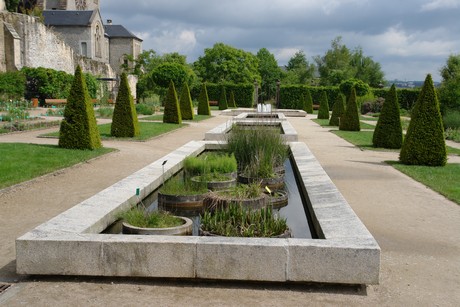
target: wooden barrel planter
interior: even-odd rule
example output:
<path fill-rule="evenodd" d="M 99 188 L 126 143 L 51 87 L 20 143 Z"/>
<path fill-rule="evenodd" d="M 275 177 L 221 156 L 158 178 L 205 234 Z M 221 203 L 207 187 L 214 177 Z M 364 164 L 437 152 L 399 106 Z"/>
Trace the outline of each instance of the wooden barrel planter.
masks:
<path fill-rule="evenodd" d="M 203 194 L 193 195 L 170 195 L 159 192 L 158 195 L 158 207 L 166 211 L 179 212 L 182 210 L 191 211 L 198 211 L 203 209 L 203 201 L 208 193 Z"/>
<path fill-rule="evenodd" d="M 268 192 L 264 192 L 267 196 L 270 204 L 274 209 L 278 209 L 284 207 L 288 204 L 288 195 L 286 191 L 280 190 L 276 190 L 271 193 L 273 194 L 268 194 Z"/>
<path fill-rule="evenodd" d="M 219 195 L 215 193 L 211 192 L 205 198 L 203 202 L 204 203 L 204 207 L 209 209 L 225 207 L 231 204 L 239 204 L 246 208 L 256 209 L 260 209 L 265 207 L 269 204 L 267 196 L 263 192 L 259 197 L 255 198 L 243 199 L 235 198 Z"/>
<path fill-rule="evenodd" d="M 178 216 L 177 217 L 183 220 L 183 224 L 179 226 L 174 227 L 158 228 L 145 228 L 137 227 L 125 222 L 122 223 L 122 234 L 129 234 L 152 235 L 192 235 L 192 228 L 193 224 L 192 220 L 186 217 Z"/>
<path fill-rule="evenodd" d="M 272 190 L 282 189 L 284 186 L 284 174 L 282 175 L 278 174 L 276 177 L 270 178 L 262 178 L 248 177 L 242 174 L 239 174 L 237 179 L 239 183 L 248 184 L 256 182 L 259 182 L 261 187 L 263 188 L 267 187 L 271 189 Z"/>
<path fill-rule="evenodd" d="M 225 175 L 226 178 L 227 176 L 227 180 L 217 181 L 208 181 L 206 182 L 207 186 L 208 189 L 212 191 L 229 189 L 230 188 L 236 186 L 236 178 L 231 174 Z M 202 182 L 200 176 L 198 176 L 191 178 L 192 183 L 193 182 L 200 183 Z"/>

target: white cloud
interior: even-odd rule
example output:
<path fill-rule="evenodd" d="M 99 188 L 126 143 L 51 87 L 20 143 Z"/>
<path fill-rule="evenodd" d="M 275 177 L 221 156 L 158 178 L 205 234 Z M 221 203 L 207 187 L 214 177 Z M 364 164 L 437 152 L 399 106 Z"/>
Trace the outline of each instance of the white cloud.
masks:
<path fill-rule="evenodd" d="M 293 55 L 297 52 L 301 50 L 300 48 L 283 48 L 279 49 L 276 49 L 272 51 L 276 59 L 279 63 L 287 63 Z"/>
<path fill-rule="evenodd" d="M 197 43 L 195 32 L 188 30 L 175 31 L 167 30 L 163 30 L 157 35 L 150 38 L 149 45 L 154 46 L 151 48 L 160 53 L 160 54 L 174 52 L 178 52 L 182 54 L 186 54 L 194 49 Z"/>
<path fill-rule="evenodd" d="M 431 1 L 422 5 L 421 10 L 422 11 L 429 11 L 443 9 L 452 9 L 459 8 L 460 6 L 460 0 L 431 0 Z"/>

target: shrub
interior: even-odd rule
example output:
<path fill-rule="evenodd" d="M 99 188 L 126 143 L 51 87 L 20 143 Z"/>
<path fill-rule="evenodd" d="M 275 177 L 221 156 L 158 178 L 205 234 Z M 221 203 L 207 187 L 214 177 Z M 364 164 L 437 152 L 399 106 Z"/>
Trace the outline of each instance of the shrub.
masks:
<path fill-rule="evenodd" d="M 96 111 L 99 117 L 104 118 L 111 118 L 113 117 L 114 109 L 110 107 L 101 107 Z M 51 108 L 47 110 L 47 115 L 52 116 L 52 113 L 54 113 Z M 48 111 L 52 111 L 49 113 L 48 115 Z"/>
<path fill-rule="evenodd" d="M 349 97 L 351 93 L 351 89 L 355 87 L 356 95 L 356 96 L 360 96 L 358 97 L 365 96 L 370 90 L 370 89 L 369 85 L 365 83 L 361 80 L 352 78 L 342 82 L 339 86 L 339 88 L 342 94 L 343 94 L 347 97 Z"/>
<path fill-rule="evenodd" d="M 204 82 L 202 85 L 200 94 L 198 100 L 198 115 L 211 115 L 210 107 L 209 105 L 209 101 L 206 84 Z"/>
<path fill-rule="evenodd" d="M 313 114 L 313 102 L 311 94 L 309 90 L 307 88 L 305 95 L 304 93 L 305 104 L 305 108 L 304 110 L 309 114 Z"/>
<path fill-rule="evenodd" d="M 65 109 L 63 121 L 61 122 L 59 138 L 59 147 L 71 149 L 89 149 L 91 150 L 102 147 L 102 145 L 97 125 L 92 102 L 89 96 L 83 74 L 80 66 L 77 66 Z"/>
<path fill-rule="evenodd" d="M 397 149 L 401 148 L 403 139 L 402 129 L 400 116 L 399 109 L 399 103 L 397 99 L 396 90 L 395 85 L 393 84 L 386 98 L 381 111 L 373 136 L 373 146 L 377 147 L 393 149 Z"/>
<path fill-rule="evenodd" d="M 0 73 L 0 95 L 2 99 L 19 99 L 24 97 L 25 85 L 26 80 L 24 74 L 20 71 L 15 72 L 8 72 Z"/>
<path fill-rule="evenodd" d="M 382 108 L 385 101 L 385 99 L 381 97 L 378 97 L 378 98 L 372 101 L 368 101 L 363 103 L 361 106 L 361 112 L 362 114 L 375 113 L 380 113 Z"/>
<path fill-rule="evenodd" d="M 129 86 L 126 73 L 121 74 L 121 80 L 118 93 L 116 98 L 116 102 L 114 110 L 111 128 L 111 135 L 115 137 L 133 137 L 138 136 L 140 132 L 139 127 L 136 110 L 134 106 L 133 99 Z"/>
<path fill-rule="evenodd" d="M 418 99 L 412 110 L 411 120 L 407 132 L 400 154 L 400 160 L 403 164 L 414 165 L 437 166 L 444 166 L 447 160 L 447 156 L 442 119 L 440 112 L 440 107 L 433 83 L 431 75 L 428 74 L 425 81 Z"/>
<path fill-rule="evenodd" d="M 336 98 L 335 102 L 332 109 L 332 114 L 329 123 L 330 126 L 339 126 L 340 122 L 340 119 L 343 115 L 345 111 L 345 105 L 344 100 L 342 95 L 338 95 Z"/>
<path fill-rule="evenodd" d="M 340 121 L 339 129 L 341 130 L 348 131 L 360 131 L 360 126 L 359 115 L 356 100 L 356 92 L 354 88 L 352 88 L 351 93 L 347 101 L 345 112 L 342 117 Z"/>
<path fill-rule="evenodd" d="M 228 109 L 228 107 L 225 88 L 224 86 L 221 86 L 221 91 L 220 96 L 218 102 L 219 110 L 224 110 Z"/>
<path fill-rule="evenodd" d="M 233 90 L 232 92 L 231 90 L 230 95 L 228 106 L 231 108 L 237 108 L 236 102 L 235 100 L 235 96 Z"/>
<path fill-rule="evenodd" d="M 181 124 L 182 122 L 182 118 L 179 106 L 179 104 L 176 91 L 175 88 L 174 83 L 171 79 L 167 94 L 165 98 L 165 103 L 163 121 L 165 123 L 170 123 Z"/>
<path fill-rule="evenodd" d="M 320 119 L 329 119 L 329 106 L 326 92 L 323 92 L 323 94 L 321 96 L 319 109 L 317 118 Z"/>
<path fill-rule="evenodd" d="M 456 142 L 460 142 L 460 128 L 455 129 L 451 128 L 447 128 L 445 132 L 446 139 L 451 140 Z"/>
<path fill-rule="evenodd" d="M 194 116 L 194 112 L 193 105 L 190 93 L 189 87 L 187 83 L 184 83 L 182 87 L 182 88 L 179 105 L 180 105 L 180 112 L 183 120 L 193 120 Z"/>
<path fill-rule="evenodd" d="M 135 106 L 137 114 L 147 115 L 151 115 L 155 113 L 154 106 L 152 105 L 147 104 L 143 103 L 138 103 L 140 104 L 136 104 Z"/>
<path fill-rule="evenodd" d="M 448 110 L 443 117 L 444 128 L 447 129 L 449 128 L 456 129 L 460 128 L 460 111 Z"/>

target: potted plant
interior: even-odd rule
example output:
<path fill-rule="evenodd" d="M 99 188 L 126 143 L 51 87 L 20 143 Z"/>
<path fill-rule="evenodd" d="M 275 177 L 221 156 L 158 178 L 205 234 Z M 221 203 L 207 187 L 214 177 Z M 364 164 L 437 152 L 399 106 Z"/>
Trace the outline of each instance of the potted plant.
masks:
<path fill-rule="evenodd" d="M 235 237 L 268 237 L 287 238 L 292 235 L 287 225 L 286 220 L 273 214 L 271 207 L 264 208 L 256 210 L 250 209 L 237 204 L 232 204 L 226 207 L 211 211 L 206 210 L 201 217 L 200 233 L 203 235 Z"/>
<path fill-rule="evenodd" d="M 135 206 L 135 207 L 127 211 L 122 212 L 119 216 L 122 220 L 122 234 L 165 235 L 191 235 L 193 223 L 192 220 L 186 217 L 175 216 L 165 211 L 155 211 L 149 212 L 141 206 Z"/>
<path fill-rule="evenodd" d="M 268 201 L 266 195 L 262 191 L 258 183 L 252 183 L 250 184 L 242 184 L 225 190 L 213 191 L 207 194 L 203 202 L 205 206 L 205 209 L 209 209 L 212 210 L 216 208 L 226 207 L 232 204 L 238 204 L 244 207 L 249 207 L 255 209 L 263 208 L 268 205 Z"/>
<path fill-rule="evenodd" d="M 192 182 L 186 178 L 181 178 L 180 176 L 168 180 L 158 193 L 158 204 L 159 208 L 175 212 L 183 210 L 201 210 L 203 206 L 203 201 L 208 191 L 208 190 L 205 184 L 197 184 Z"/>

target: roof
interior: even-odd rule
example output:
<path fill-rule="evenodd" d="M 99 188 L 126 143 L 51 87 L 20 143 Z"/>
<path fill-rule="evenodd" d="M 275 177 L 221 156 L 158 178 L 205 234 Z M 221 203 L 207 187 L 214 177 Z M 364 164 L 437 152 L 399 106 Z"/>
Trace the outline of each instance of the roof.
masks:
<path fill-rule="evenodd" d="M 141 41 L 143 40 L 139 38 L 131 32 L 121 25 L 105 25 L 104 28 L 105 28 L 105 32 L 109 37 L 110 38 L 131 38 Z"/>
<path fill-rule="evenodd" d="M 96 11 L 77 11 L 55 10 L 44 10 L 43 13 L 44 21 L 45 25 L 50 26 L 87 26 L 91 24 L 92 18 Z"/>

